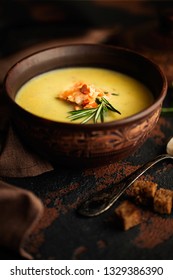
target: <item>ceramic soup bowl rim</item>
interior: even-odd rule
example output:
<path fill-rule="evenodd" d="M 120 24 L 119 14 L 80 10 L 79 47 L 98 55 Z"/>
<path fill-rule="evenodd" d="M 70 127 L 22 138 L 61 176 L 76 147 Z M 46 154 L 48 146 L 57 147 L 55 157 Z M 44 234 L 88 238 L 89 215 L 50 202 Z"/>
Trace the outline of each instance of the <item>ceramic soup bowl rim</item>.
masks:
<path fill-rule="evenodd" d="M 10 100 L 19 110 L 24 112 L 27 115 L 33 116 L 34 118 L 39 120 L 57 125 L 68 127 L 72 127 L 81 129 L 82 127 L 86 129 L 104 129 L 108 128 L 112 126 L 116 126 L 125 125 L 136 120 L 142 119 L 153 113 L 153 112 L 159 105 L 161 106 L 164 99 L 166 95 L 167 88 L 168 86 L 166 77 L 161 67 L 149 58 L 140 53 L 124 47 L 114 46 L 110 45 L 96 44 L 82 44 L 64 44 L 52 47 L 46 48 L 30 54 L 24 57 L 11 66 L 9 70 L 8 70 L 4 79 L 3 86 L 7 96 Z M 107 49 L 111 49 L 117 51 L 119 50 L 139 56 L 145 60 L 157 70 L 160 75 L 162 79 L 162 88 L 158 96 L 154 98 L 153 103 L 146 108 L 134 114 L 124 118 L 117 120 L 110 121 L 101 123 L 88 123 L 84 124 L 71 122 L 65 122 L 57 121 L 42 117 L 32 113 L 28 111 L 21 106 L 16 103 L 14 97 L 13 99 L 9 93 L 8 84 L 8 80 L 10 76 L 17 66 L 18 67 L 21 63 L 25 63 L 29 59 L 42 53 L 52 51 L 50 50 L 66 47 L 97 47 L 98 45 L 103 48 Z M 47 71 L 43 71 L 42 75 L 43 74 L 50 71 L 54 70 L 56 69 L 51 69 Z M 40 74 L 37 74 L 32 77 L 38 76 Z M 29 78 L 24 84 L 30 80 Z M 109 69 L 109 67 L 106 68 Z M 68 67 L 63 67 L 66 68 Z"/>

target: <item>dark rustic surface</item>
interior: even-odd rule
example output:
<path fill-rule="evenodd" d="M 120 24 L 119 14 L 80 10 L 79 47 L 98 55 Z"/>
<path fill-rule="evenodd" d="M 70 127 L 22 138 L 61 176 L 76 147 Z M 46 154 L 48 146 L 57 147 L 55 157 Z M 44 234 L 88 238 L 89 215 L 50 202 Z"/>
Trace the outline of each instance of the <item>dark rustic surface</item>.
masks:
<path fill-rule="evenodd" d="M 109 187 L 147 161 L 157 155 L 165 152 L 165 144 L 172 135 L 173 125 L 173 118 L 167 118 L 161 117 L 151 136 L 147 141 L 136 153 L 125 160 L 105 166 L 92 169 L 76 170 L 65 169 L 60 166 L 55 167 L 54 171 L 33 178 L 13 179 L 6 178 L 5 180 L 18 186 L 32 191 L 41 198 L 45 206 L 45 212 L 43 217 L 30 237 L 25 247 L 36 259 L 172 259 L 173 225 L 173 215 L 160 215 L 153 212 L 152 209 L 143 208 L 143 220 L 141 224 L 127 231 L 122 231 L 116 222 L 114 212 L 115 207 L 119 202 L 104 214 L 94 218 L 85 218 L 77 215 L 76 208 L 84 198 L 90 194 Z M 173 162 L 168 160 L 159 164 L 154 168 L 146 173 L 143 178 L 157 182 L 159 187 L 163 187 L 173 189 Z M 120 201 L 126 199 L 124 194 Z"/>
<path fill-rule="evenodd" d="M 26 250 L 33 255 L 35 259 L 59 259 L 63 260 L 72 259 L 113 259 L 173 259 L 173 254 L 172 250 L 173 242 L 173 214 L 169 215 L 160 215 L 153 212 L 152 209 L 142 208 L 143 216 L 143 220 L 141 224 L 127 231 L 122 231 L 119 227 L 115 220 L 114 209 L 119 202 L 104 214 L 94 218 L 85 218 L 77 215 L 76 209 L 83 199 L 90 194 L 112 186 L 116 182 L 123 178 L 142 164 L 156 156 L 165 152 L 166 143 L 173 135 L 173 116 L 166 117 L 162 116 L 152 133 L 150 137 L 140 149 L 133 155 L 122 161 L 102 167 L 82 170 L 78 169 L 74 170 L 66 169 L 61 166 L 55 166 L 55 170 L 36 177 L 22 178 L 4 178 L 4 180 L 25 189 L 31 190 L 43 201 L 45 208 L 44 215 L 25 245 Z M 26 22 L 27 17 L 23 17 L 22 20 L 17 22 L 17 16 L 14 21 L 7 12 L 7 17 L 2 17 L 1 28 L 1 34 L 5 34 L 0 53 L 1 57 L 6 56 L 25 46 L 25 43 L 32 44 L 36 39 L 45 40 L 42 36 L 45 25 L 42 20 L 38 20 L 42 14 L 37 13 L 37 19 L 41 27 L 37 24 L 37 29 L 30 28 L 36 25 L 36 18 L 33 22 L 28 11 L 29 21 Z M 145 0 L 143 4 L 144 14 L 140 8 L 129 12 L 127 8 L 115 10 L 108 4 L 107 11 L 109 10 L 111 16 L 104 17 L 105 9 L 104 5 L 101 5 L 100 16 L 95 21 L 95 17 L 82 17 L 83 9 L 80 13 L 80 23 L 82 18 L 82 26 L 85 30 L 87 24 L 90 26 L 110 24 L 123 22 L 126 28 L 132 22 L 135 24 L 151 17 L 150 9 L 154 5 L 146 6 Z M 169 161 L 164 161 L 148 172 L 142 177 L 158 183 L 159 187 L 163 187 L 173 189 L 173 162 Z M 62 12 L 56 20 L 51 18 L 51 24 L 58 23 L 58 28 L 62 18 L 63 26 L 64 30 L 69 31 L 66 17 L 62 17 L 64 11 L 62 6 Z M 19 257 L 1 247 L 0 258 L 5 259 L 18 259 Z M 25 29 L 27 32 L 27 40 L 20 42 L 15 35 L 20 34 L 21 39 L 23 22 L 25 20 Z M 46 39 L 58 36 L 55 28 L 50 34 L 48 31 Z M 13 25 L 13 32 L 7 34 L 8 27 Z M 9 11 L 6 4 L 0 11 Z M 110 43 L 117 42 L 114 37 L 110 39 Z M 80 31 L 76 28 L 79 22 L 74 22 L 75 30 Z M 20 6 L 27 12 L 27 7 Z M 173 94 L 170 92 L 166 100 Z M 120 200 L 125 200 L 125 194 Z M 88 23 L 89 18 L 94 20 Z"/>

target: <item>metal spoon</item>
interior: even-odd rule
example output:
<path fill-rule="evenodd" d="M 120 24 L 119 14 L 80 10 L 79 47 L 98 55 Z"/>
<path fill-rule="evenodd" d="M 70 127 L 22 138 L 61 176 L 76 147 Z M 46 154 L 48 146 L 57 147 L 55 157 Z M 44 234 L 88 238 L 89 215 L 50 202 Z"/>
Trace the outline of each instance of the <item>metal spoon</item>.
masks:
<path fill-rule="evenodd" d="M 102 191 L 82 203 L 77 210 L 79 214 L 80 214 L 84 216 L 91 217 L 99 215 L 109 209 L 126 190 L 143 174 L 149 169 L 156 164 L 161 161 L 167 159 L 173 159 L 173 138 L 171 138 L 167 145 L 167 154 L 163 154 L 148 162 L 135 171 L 118 183 L 115 184 L 114 187 L 110 188 L 109 191 Z"/>

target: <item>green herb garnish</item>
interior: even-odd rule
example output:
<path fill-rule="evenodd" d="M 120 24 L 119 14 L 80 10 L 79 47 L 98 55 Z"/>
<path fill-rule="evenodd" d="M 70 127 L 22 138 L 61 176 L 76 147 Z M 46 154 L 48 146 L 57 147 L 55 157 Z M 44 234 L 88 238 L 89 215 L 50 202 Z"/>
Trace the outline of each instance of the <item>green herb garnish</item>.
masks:
<path fill-rule="evenodd" d="M 170 117 L 173 113 L 173 107 L 163 107 L 161 111 L 162 115 L 165 116 L 169 116 L 170 114 Z"/>
<path fill-rule="evenodd" d="M 88 122 L 89 120 L 93 119 L 93 123 L 97 123 L 100 118 L 101 123 L 102 122 L 104 122 L 105 113 L 109 110 L 115 112 L 119 114 L 121 114 L 118 110 L 114 108 L 106 98 L 102 97 L 103 98 L 96 98 L 95 102 L 99 105 L 95 108 L 83 109 L 78 110 L 74 110 L 69 112 L 70 116 L 68 116 L 69 120 L 70 118 L 72 122 L 73 121 L 83 118 L 85 119 L 80 123 L 84 124 Z"/>

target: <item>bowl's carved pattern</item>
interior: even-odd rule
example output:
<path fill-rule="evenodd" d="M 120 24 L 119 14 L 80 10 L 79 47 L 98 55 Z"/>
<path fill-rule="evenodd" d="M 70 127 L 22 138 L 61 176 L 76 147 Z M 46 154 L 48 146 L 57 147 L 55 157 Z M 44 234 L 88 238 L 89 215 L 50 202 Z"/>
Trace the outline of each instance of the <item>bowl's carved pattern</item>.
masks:
<path fill-rule="evenodd" d="M 133 122 L 118 128 L 116 126 L 106 130 L 99 130 L 85 131 L 73 132 L 73 129 L 70 134 L 68 129 L 56 129 L 53 127 L 48 127 L 42 123 L 39 125 L 34 125 L 30 122 L 26 122 L 23 118 L 17 118 L 16 124 L 20 129 L 19 131 L 21 135 L 25 137 L 25 141 L 28 139 L 37 145 L 44 144 L 51 153 L 55 153 L 58 155 L 62 155 L 79 157 L 93 157 L 106 154 L 115 153 L 119 154 L 122 150 L 127 149 L 139 146 L 148 136 L 151 131 L 158 120 L 160 113 L 161 107 L 159 107 L 153 114 L 142 120 L 137 122 Z"/>

